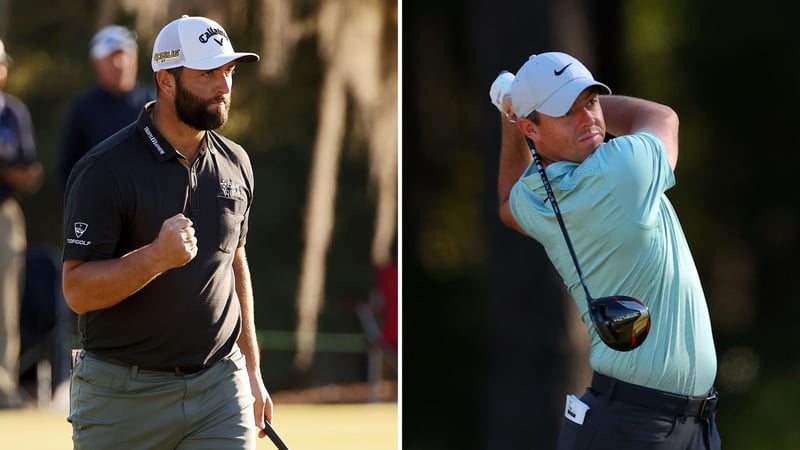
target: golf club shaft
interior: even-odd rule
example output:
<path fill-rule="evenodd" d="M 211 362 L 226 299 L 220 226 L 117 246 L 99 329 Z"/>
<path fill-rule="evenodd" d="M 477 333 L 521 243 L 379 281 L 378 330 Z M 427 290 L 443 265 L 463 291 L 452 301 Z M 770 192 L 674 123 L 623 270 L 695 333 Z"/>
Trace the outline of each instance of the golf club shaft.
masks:
<path fill-rule="evenodd" d="M 263 430 L 267 435 L 276 447 L 280 450 L 290 450 L 287 446 L 282 440 L 274 429 L 269 422 L 265 421 L 265 426 Z"/>
<path fill-rule="evenodd" d="M 581 283 L 586 295 L 587 304 L 591 302 L 592 298 L 587 286 L 584 275 L 581 269 L 574 249 L 551 186 L 540 157 L 531 139 L 526 136 L 525 139 L 528 145 L 535 164 L 539 173 L 562 232 Z"/>

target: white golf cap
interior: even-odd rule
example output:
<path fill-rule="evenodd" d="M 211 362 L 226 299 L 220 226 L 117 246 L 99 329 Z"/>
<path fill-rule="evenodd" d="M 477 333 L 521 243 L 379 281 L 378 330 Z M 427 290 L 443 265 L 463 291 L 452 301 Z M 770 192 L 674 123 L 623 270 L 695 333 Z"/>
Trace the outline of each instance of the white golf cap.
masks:
<path fill-rule="evenodd" d="M 0 40 L 0 64 L 4 64 L 7 66 L 11 65 L 13 61 L 13 59 L 5 52 L 5 48 L 4 44 L 2 40 Z"/>
<path fill-rule="evenodd" d="M 136 34 L 130 30 L 122 26 L 116 25 L 110 25 L 99 30 L 94 36 L 90 42 L 90 56 L 94 58 L 101 59 L 106 57 L 119 50 L 137 50 L 138 48 L 136 41 Z"/>
<path fill-rule="evenodd" d="M 256 53 L 250 53 L 234 52 L 232 45 L 225 30 L 215 21 L 202 17 L 190 17 L 185 15 L 171 22 L 162 29 L 157 36 L 154 44 L 151 64 L 154 72 L 183 66 L 191 69 L 202 70 L 208 70 L 220 67 L 234 60 L 247 63 L 255 62 L 260 59 Z"/>
<path fill-rule="evenodd" d="M 567 113 L 580 93 L 587 88 L 593 86 L 598 86 L 603 93 L 610 95 L 611 91 L 605 84 L 595 81 L 588 69 L 579 61 L 568 54 L 557 52 L 550 52 L 531 56 L 518 71 L 511 86 L 511 98 L 514 111 L 518 118 L 528 117 L 534 110 L 549 116 L 561 117 Z"/>

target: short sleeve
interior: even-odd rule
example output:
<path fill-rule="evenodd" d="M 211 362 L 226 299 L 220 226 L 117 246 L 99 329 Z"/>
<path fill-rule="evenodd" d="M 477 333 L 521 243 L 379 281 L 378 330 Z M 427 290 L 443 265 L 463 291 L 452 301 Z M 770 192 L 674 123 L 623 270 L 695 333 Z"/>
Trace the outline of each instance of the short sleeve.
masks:
<path fill-rule="evenodd" d="M 637 217 L 647 217 L 659 203 L 657 199 L 675 184 L 675 178 L 663 143 L 655 136 L 646 132 L 642 132 L 613 139 L 599 149 L 593 156 L 597 161 L 609 190 L 625 210 L 631 212 Z"/>
<path fill-rule="evenodd" d="M 124 207 L 115 176 L 101 160 L 96 158 L 84 158 L 73 170 L 68 180 L 65 197 L 64 228 L 65 237 L 63 259 L 77 259 L 85 261 L 107 259 L 114 257 L 118 241 L 124 222 L 123 212 Z"/>

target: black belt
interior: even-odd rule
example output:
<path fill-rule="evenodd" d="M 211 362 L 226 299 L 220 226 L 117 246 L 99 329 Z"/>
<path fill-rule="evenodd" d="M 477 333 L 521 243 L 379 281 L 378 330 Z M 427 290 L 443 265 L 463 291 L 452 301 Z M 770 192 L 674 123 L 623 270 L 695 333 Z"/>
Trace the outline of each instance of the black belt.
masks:
<path fill-rule="evenodd" d="M 592 389 L 600 394 L 608 396 L 609 400 L 615 399 L 656 410 L 668 412 L 679 416 L 698 417 L 703 418 L 707 412 L 715 412 L 718 401 L 718 394 L 713 387 L 706 395 L 698 396 L 687 396 L 653 389 L 629 383 L 594 372 L 591 385 Z"/>
<path fill-rule="evenodd" d="M 175 367 L 165 368 L 152 368 L 138 365 L 134 365 L 111 357 L 84 350 L 85 354 L 101 361 L 130 368 L 137 367 L 141 371 L 151 371 L 167 373 L 172 373 L 177 376 L 193 374 L 201 371 L 211 366 L 209 365 L 195 365 Z"/>

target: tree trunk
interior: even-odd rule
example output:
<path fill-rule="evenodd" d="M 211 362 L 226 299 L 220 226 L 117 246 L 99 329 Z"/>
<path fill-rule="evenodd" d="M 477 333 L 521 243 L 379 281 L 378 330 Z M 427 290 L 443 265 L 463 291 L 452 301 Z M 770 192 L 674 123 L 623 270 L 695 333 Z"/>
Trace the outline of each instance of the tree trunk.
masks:
<path fill-rule="evenodd" d="M 375 227 L 372 244 L 372 262 L 377 268 L 392 263 L 391 247 L 396 232 L 397 122 L 397 81 L 393 62 L 385 60 L 386 55 L 396 55 L 383 39 L 385 27 L 392 16 L 382 0 L 332 0 L 322 4 L 318 13 L 319 52 L 324 66 L 324 77 L 320 100 L 319 121 L 315 143 L 306 214 L 306 239 L 298 298 L 297 354 L 295 360 L 298 367 L 307 368 L 313 359 L 317 319 L 324 301 L 326 265 L 325 261 L 333 229 L 339 162 L 346 123 L 348 94 L 355 104 L 355 117 L 362 123 L 369 152 L 371 177 L 377 192 Z"/>

